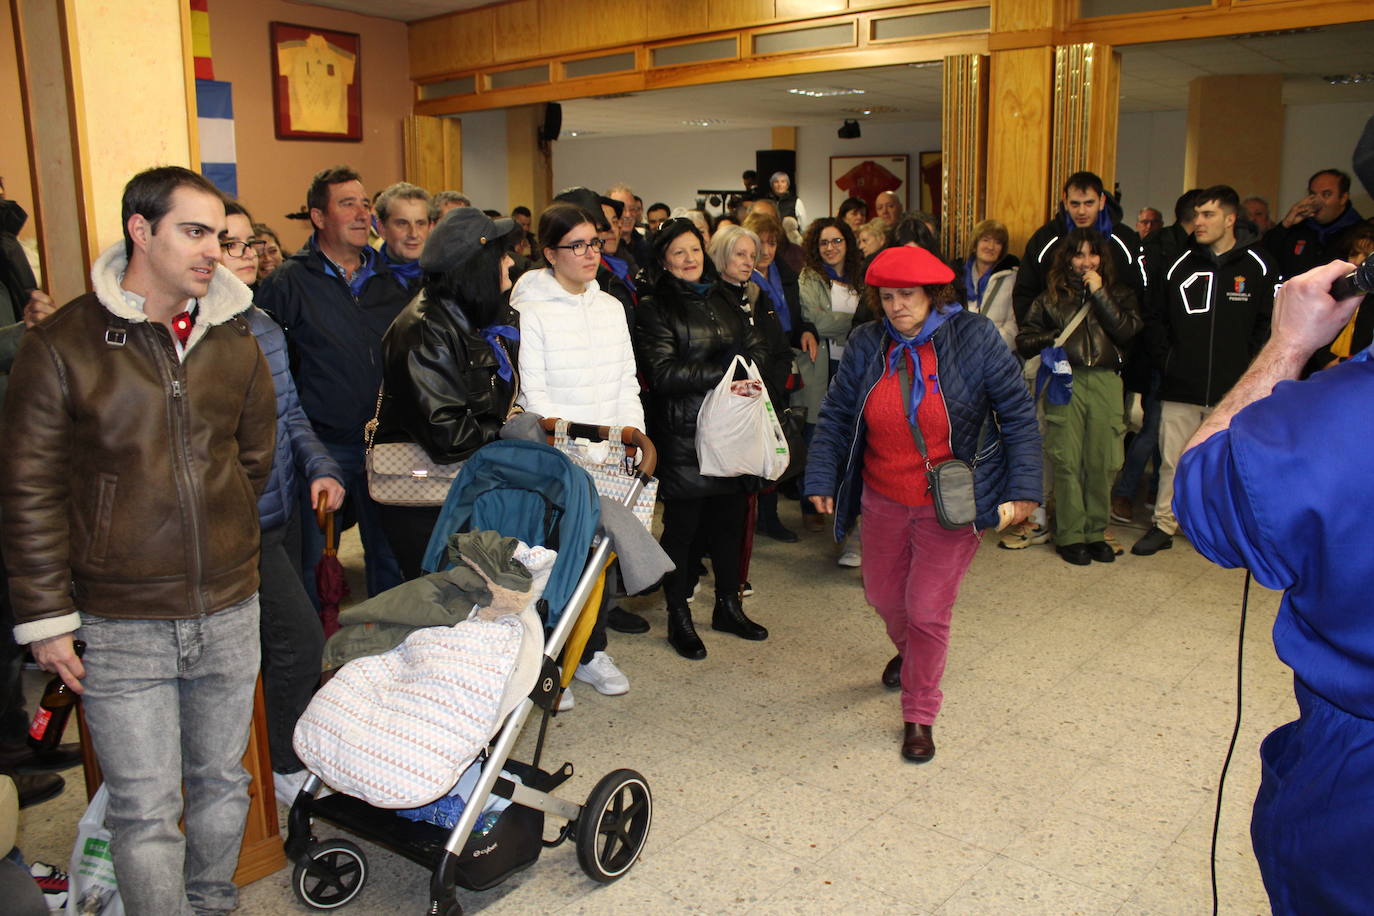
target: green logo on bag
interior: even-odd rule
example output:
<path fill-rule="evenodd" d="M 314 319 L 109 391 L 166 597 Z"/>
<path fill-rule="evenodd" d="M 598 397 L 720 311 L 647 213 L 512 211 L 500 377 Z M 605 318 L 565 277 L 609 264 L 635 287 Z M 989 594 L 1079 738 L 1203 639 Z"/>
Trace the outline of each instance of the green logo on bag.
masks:
<path fill-rule="evenodd" d="M 109 841 L 93 837 L 87 839 L 83 852 L 84 855 L 93 857 L 106 859 L 112 861 L 112 856 L 109 850 Z"/>

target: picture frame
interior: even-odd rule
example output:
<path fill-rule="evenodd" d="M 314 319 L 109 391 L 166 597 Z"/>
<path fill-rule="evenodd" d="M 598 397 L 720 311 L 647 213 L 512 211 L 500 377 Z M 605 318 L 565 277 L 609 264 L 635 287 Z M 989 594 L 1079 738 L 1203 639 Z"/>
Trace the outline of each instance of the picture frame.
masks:
<path fill-rule="evenodd" d="M 909 156 L 905 154 L 876 154 L 851 156 L 830 156 L 829 163 L 830 213 L 836 213 L 845 199 L 852 196 L 865 201 L 870 219 L 876 217 L 875 200 L 880 193 L 891 190 L 898 196 L 904 210 L 908 208 Z"/>
<path fill-rule="evenodd" d="M 937 221 L 942 220 L 943 189 L 942 166 L 942 150 L 933 151 L 922 151 L 919 156 L 920 209 L 933 215 Z"/>
<path fill-rule="evenodd" d="M 361 41 L 360 34 L 275 21 L 269 23 L 275 131 L 277 139 L 324 140 L 358 142 L 362 141 L 361 70 Z"/>

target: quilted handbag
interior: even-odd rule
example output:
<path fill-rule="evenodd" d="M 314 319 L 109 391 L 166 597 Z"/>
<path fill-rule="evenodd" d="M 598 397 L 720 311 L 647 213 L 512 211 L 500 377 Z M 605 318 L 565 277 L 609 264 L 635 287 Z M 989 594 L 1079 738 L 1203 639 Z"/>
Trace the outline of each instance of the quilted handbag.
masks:
<path fill-rule="evenodd" d="M 369 496 L 376 502 L 388 505 L 420 507 L 441 506 L 446 499 L 451 485 L 461 469 L 463 462 L 441 464 L 433 461 L 419 444 L 412 442 L 374 443 L 384 391 L 379 389 L 376 414 L 365 426 L 366 450 L 366 469 Z"/>
<path fill-rule="evenodd" d="M 555 426 L 553 445 L 590 474 L 598 494 L 625 505 L 637 477 L 633 461 L 622 441 L 622 427 L 611 427 L 607 440 L 609 451 L 605 461 L 594 460 L 587 450 L 575 444 L 568 436 L 569 421 L 560 419 Z M 648 478 L 631 508 L 637 519 L 651 532 L 658 482 L 656 478 Z"/>

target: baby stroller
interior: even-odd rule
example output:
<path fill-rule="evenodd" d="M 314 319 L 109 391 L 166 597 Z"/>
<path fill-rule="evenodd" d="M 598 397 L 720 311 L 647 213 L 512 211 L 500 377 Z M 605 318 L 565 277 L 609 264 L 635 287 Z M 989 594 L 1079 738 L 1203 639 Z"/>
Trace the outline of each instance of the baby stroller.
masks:
<path fill-rule="evenodd" d="M 548 723 L 566 681 L 556 661 L 565 648 L 569 676 L 580 655 L 588 626 L 576 627 L 579 618 L 597 613 L 603 573 L 610 560 L 610 543 L 594 531 L 599 508 L 591 477 L 556 448 L 528 441 L 498 441 L 479 450 L 462 469 L 436 528 L 436 539 L 454 531 L 490 529 L 559 551 L 539 608 L 547 629 L 536 687 L 502 722 L 479 760 L 482 771 L 453 829 L 401 818 L 396 812 L 341 793 L 318 797 L 323 781 L 312 773 L 293 803 L 288 816 L 287 855 L 296 863 L 291 884 L 299 900 L 316 909 L 336 909 L 355 899 L 367 880 L 368 862 L 358 845 L 343 839 L 318 840 L 312 833 L 312 819 L 320 818 L 403 855 L 431 870 L 429 916 L 461 916 L 454 886 L 480 891 L 493 887 L 537 861 L 541 850 L 574 839 L 581 868 L 593 880 L 608 884 L 630 871 L 644 847 L 652 820 L 652 797 L 644 776 L 630 769 L 617 769 L 600 778 L 581 806 L 549 794 L 574 774 L 570 762 L 550 771 L 540 767 Z M 639 431 L 626 428 L 622 439 L 642 454 L 627 501 L 631 506 L 655 467 L 654 445 Z M 510 758 L 519 735 L 536 706 L 541 712 L 538 739 L 528 764 Z M 473 831 L 491 794 L 512 802 L 484 834 Z M 608 429 L 574 425 L 569 432 L 582 439 L 605 440 Z M 565 821 L 552 841 L 542 838 L 545 814 Z M 500 776 L 503 768 L 520 782 Z"/>

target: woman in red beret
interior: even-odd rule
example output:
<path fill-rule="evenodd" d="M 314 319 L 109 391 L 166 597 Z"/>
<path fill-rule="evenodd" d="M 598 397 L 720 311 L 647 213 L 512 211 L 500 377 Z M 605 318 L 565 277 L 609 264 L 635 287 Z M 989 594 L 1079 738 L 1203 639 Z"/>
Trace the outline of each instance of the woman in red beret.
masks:
<path fill-rule="evenodd" d="M 884 686 L 901 688 L 904 731 L 900 752 L 905 760 L 924 764 L 935 756 L 932 728 L 942 701 L 940 682 L 946 661 L 951 612 L 962 579 L 987 528 L 1023 521 L 1041 500 L 1041 447 L 1034 411 L 1017 362 L 988 318 L 964 310 L 955 299 L 952 270 L 926 249 L 907 246 L 884 250 L 873 260 L 864 279 L 873 313 L 884 316 L 853 331 L 821 408 L 807 463 L 804 491 L 819 511 L 834 514 L 834 537 L 840 541 L 862 511 L 864 596 L 883 620 L 896 652 L 881 675 Z M 955 458 L 972 465 L 977 518 L 968 526 L 949 531 L 937 520 L 926 469 Z M 917 447 L 916 425 L 925 449 Z"/>

